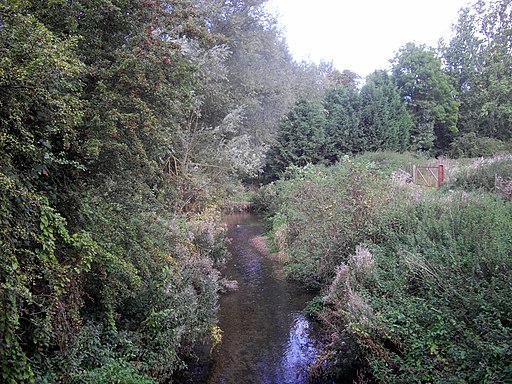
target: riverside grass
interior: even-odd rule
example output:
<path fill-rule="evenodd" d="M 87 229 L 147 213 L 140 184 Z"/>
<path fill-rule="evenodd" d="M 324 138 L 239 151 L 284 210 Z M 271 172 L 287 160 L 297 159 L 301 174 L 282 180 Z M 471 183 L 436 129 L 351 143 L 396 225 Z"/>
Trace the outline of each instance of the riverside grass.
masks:
<path fill-rule="evenodd" d="M 270 217 L 273 225 L 274 243 L 290 277 L 320 290 L 321 305 L 314 305 L 326 334 L 326 348 L 312 369 L 315 376 L 333 380 L 350 377 L 361 382 L 368 380 L 383 383 L 440 382 L 449 383 L 512 383 L 512 305 L 509 299 L 512 292 L 512 203 L 502 196 L 486 191 L 465 191 L 454 181 L 454 189 L 433 190 L 420 188 L 407 182 L 407 178 L 394 178 L 395 173 L 367 160 L 372 155 L 365 158 L 346 159 L 333 167 L 312 166 L 292 170 L 287 178 L 267 187 L 260 201 L 271 201 Z M 465 165 L 460 167 L 459 181 L 467 170 Z"/>

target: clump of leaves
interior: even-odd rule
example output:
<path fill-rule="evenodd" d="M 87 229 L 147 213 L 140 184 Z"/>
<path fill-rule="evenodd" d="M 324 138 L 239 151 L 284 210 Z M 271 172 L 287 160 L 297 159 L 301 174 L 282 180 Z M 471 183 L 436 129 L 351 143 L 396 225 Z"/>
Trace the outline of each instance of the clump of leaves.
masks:
<path fill-rule="evenodd" d="M 329 168 L 318 166 L 307 166 L 303 168 L 291 167 L 286 172 L 287 180 L 277 181 L 276 185 L 281 203 L 273 214 L 273 229 L 281 258 L 290 277 L 301 281 L 313 287 L 319 288 L 332 278 L 337 265 L 344 262 L 357 245 L 365 239 L 371 239 L 376 235 L 375 231 L 379 218 L 379 212 L 385 208 L 391 193 L 391 188 L 387 188 L 380 180 L 370 164 L 356 161 L 347 158 L 336 166 Z"/>

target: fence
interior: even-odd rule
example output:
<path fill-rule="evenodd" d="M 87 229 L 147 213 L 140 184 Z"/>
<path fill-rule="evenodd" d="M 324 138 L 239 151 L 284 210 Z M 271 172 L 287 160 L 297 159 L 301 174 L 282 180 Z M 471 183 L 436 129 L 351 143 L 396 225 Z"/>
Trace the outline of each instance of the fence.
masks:
<path fill-rule="evenodd" d="M 444 167 L 441 163 L 440 165 L 431 167 L 427 166 L 419 166 L 413 165 L 413 183 L 427 187 L 440 187 L 444 180 Z"/>

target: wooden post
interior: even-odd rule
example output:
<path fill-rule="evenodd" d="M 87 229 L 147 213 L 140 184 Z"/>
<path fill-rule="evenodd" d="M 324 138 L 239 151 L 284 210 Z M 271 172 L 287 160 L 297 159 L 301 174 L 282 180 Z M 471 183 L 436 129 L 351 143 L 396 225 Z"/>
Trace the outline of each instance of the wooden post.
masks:
<path fill-rule="evenodd" d="M 441 163 L 438 167 L 438 182 L 437 184 L 438 188 L 441 187 L 442 184 L 444 180 L 444 165 L 442 164 Z"/>
<path fill-rule="evenodd" d="M 413 183 L 416 184 L 417 182 L 417 171 L 416 167 L 418 166 L 414 165 L 413 166 Z"/>

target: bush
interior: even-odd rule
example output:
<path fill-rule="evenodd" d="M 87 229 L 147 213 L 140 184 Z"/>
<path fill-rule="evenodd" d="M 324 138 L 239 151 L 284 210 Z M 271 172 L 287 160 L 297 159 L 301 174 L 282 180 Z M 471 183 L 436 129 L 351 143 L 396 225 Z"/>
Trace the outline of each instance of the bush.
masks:
<path fill-rule="evenodd" d="M 496 183 L 498 177 L 504 180 L 512 179 L 512 155 L 504 154 L 488 158 L 484 158 L 476 160 L 467 166 L 461 169 L 455 177 L 454 186 L 460 188 L 471 191 L 476 190 L 482 190 L 492 192 L 499 192 Z"/>
<path fill-rule="evenodd" d="M 415 382 L 509 382 L 512 371 L 512 352 L 507 344 L 512 335 L 512 306 L 508 298 L 511 293 L 512 279 L 508 272 L 512 266 L 512 205 L 491 195 L 444 194 L 424 195 L 418 203 L 402 202 L 401 209 L 394 212 L 385 226 L 381 227 L 382 241 L 369 245 L 368 268 L 357 264 L 357 252 L 337 269 L 336 275 L 327 292 L 326 301 L 329 305 L 322 315 L 332 334 L 348 333 L 357 340 L 356 354 L 363 361 L 369 361 L 367 369 L 378 382 L 394 383 Z M 342 341 L 333 338 L 328 348 L 334 351 L 343 350 Z M 327 359 L 327 365 L 338 365 L 333 359 Z"/>
<path fill-rule="evenodd" d="M 510 144 L 494 138 L 486 137 L 478 137 L 474 132 L 470 132 L 455 138 L 451 144 L 451 156 L 456 158 L 467 157 L 488 157 L 493 156 L 500 152 L 506 151 L 511 149 Z"/>
<path fill-rule="evenodd" d="M 83 384 L 103 384 L 108 383 L 139 384 L 159 384 L 156 380 L 150 378 L 137 372 L 134 367 L 125 362 L 116 360 L 112 360 L 103 366 L 88 372 L 84 375 L 82 380 Z"/>
<path fill-rule="evenodd" d="M 258 189 L 252 198 L 253 207 L 254 211 L 262 213 L 266 213 L 275 211 L 277 202 L 277 192 L 274 183 L 269 184 L 265 185 Z"/>
<path fill-rule="evenodd" d="M 387 205 L 391 192 L 378 178 L 368 163 L 355 162 L 347 158 L 334 167 L 310 166 L 303 168 L 289 168 L 287 172 L 287 180 L 276 182 L 277 200 L 282 202 L 272 215 L 274 238 L 281 258 L 290 277 L 314 288 L 321 287 L 333 277 L 337 265 L 344 261 L 362 240 L 375 237 L 375 230 L 380 212 Z"/>

